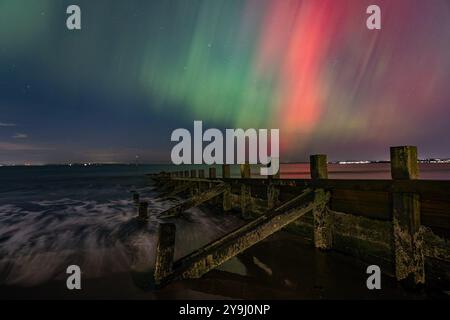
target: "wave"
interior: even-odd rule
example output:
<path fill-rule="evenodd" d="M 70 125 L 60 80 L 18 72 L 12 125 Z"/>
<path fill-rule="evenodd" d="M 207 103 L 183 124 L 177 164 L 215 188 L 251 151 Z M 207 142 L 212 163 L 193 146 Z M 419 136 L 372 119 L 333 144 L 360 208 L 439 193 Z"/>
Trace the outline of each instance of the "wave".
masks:
<path fill-rule="evenodd" d="M 67 277 L 66 268 L 73 264 L 80 266 L 84 278 L 94 278 L 117 272 L 140 271 L 147 271 L 153 268 L 156 242 L 156 230 L 159 222 L 158 213 L 173 205 L 177 200 L 159 202 L 151 188 L 137 190 L 147 195 L 146 199 L 149 203 L 149 222 L 144 227 L 133 218 L 137 215 L 136 208 L 130 199 L 116 199 L 107 201 L 83 200 L 67 197 L 52 200 L 46 199 L 29 201 L 18 205 L 10 204 L 0 204 L 0 285 L 9 285 L 32 286 L 52 280 L 61 280 Z M 215 217 L 199 209 L 187 210 L 188 218 L 174 220 L 177 227 L 175 258 L 183 256 L 241 224 L 237 218 L 219 216 Z"/>

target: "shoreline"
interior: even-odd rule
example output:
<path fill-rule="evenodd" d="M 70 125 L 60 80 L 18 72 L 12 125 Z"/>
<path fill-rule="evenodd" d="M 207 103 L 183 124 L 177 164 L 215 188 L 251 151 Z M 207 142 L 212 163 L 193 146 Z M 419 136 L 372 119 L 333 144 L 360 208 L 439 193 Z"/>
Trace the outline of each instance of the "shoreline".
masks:
<path fill-rule="evenodd" d="M 246 268 L 246 275 L 236 273 L 231 260 L 227 262 L 218 270 L 213 270 L 201 278 L 174 282 L 157 291 L 143 290 L 137 286 L 133 273 L 117 273 L 98 278 L 82 280 L 82 289 L 70 291 L 65 286 L 65 281 L 51 281 L 34 287 L 0 286 L 0 299 L 6 300 L 27 299 L 37 300 L 50 299 L 133 299 L 156 300 L 239 299 L 256 299 L 271 300 L 286 299 L 290 300 L 305 299 L 428 299 L 432 298 L 449 299 L 448 295 L 438 290 L 408 291 L 396 282 L 394 278 L 384 274 L 382 276 L 382 290 L 369 291 L 366 287 L 366 268 L 368 264 L 338 252 L 329 252 L 325 253 L 313 248 L 298 236 L 283 231 L 275 234 L 236 257 Z M 145 274 L 139 276 L 139 281 L 145 278 Z"/>

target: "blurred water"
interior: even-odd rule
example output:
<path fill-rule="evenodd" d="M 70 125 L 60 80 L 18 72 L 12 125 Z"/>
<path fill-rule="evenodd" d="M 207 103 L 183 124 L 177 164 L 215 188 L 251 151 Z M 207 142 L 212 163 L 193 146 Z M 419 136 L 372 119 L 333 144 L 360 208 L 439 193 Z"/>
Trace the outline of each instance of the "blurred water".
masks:
<path fill-rule="evenodd" d="M 157 191 L 151 181 L 143 174 L 167 170 L 167 166 L 152 165 L 148 166 L 88 166 L 4 167 L 0 168 L 0 285 L 15 285 L 31 286 L 55 279 L 66 278 L 65 269 L 71 264 L 79 265 L 85 278 L 99 277 L 116 272 L 126 272 L 130 270 L 143 271 L 149 270 L 154 265 L 155 232 L 159 221 L 157 213 L 173 205 L 177 200 L 161 201 L 156 199 Z M 207 214 L 198 209 L 188 210 L 188 218 L 172 220 L 177 224 L 177 242 L 175 256 L 180 257 L 218 237 L 242 223 L 238 218 Z M 135 221 L 136 209 L 131 199 L 131 190 L 139 191 L 142 199 L 148 200 L 150 216 L 148 224 L 144 227 Z"/>

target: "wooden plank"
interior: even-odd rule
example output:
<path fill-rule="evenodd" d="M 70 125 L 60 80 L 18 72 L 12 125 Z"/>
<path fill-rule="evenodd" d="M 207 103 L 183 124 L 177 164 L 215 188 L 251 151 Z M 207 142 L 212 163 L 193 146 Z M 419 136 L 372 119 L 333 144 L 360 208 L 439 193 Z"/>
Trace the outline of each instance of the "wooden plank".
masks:
<path fill-rule="evenodd" d="M 388 192 L 370 191 L 365 191 L 342 189 L 332 190 L 331 195 L 330 208 L 335 211 L 382 220 L 390 220 L 392 217 L 390 196 Z"/>
<path fill-rule="evenodd" d="M 317 180 L 305 179 L 273 179 L 272 183 L 287 189 L 290 187 L 305 188 L 309 187 L 327 189 L 347 189 L 365 191 L 403 192 L 412 193 L 424 193 L 440 195 L 446 195 L 450 197 L 450 181 L 438 180 L 393 180 L 345 179 L 321 179 Z M 268 185 L 268 179 L 224 179 L 229 183 L 241 183 L 255 185 Z"/>
<path fill-rule="evenodd" d="M 450 233 L 450 197 L 440 195 L 428 194 L 420 194 L 421 206 L 421 223 L 426 226 L 431 228 L 434 231 L 439 234 L 445 233 L 445 237 L 449 237 Z"/>
<path fill-rule="evenodd" d="M 450 181 L 436 180 L 398 180 L 393 182 L 392 191 L 395 192 L 420 193 L 421 194 L 430 194 L 446 196 L 450 197 Z"/>

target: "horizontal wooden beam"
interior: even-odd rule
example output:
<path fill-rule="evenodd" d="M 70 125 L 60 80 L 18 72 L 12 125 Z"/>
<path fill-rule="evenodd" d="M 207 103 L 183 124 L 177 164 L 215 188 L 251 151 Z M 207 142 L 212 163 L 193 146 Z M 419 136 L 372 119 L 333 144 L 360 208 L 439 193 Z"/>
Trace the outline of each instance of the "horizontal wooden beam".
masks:
<path fill-rule="evenodd" d="M 321 180 L 301 179 L 277 179 L 272 181 L 272 184 L 282 186 L 308 188 L 306 187 L 329 189 L 349 189 L 367 191 L 405 192 L 421 193 L 428 194 L 450 195 L 450 180 L 389 180 L 367 179 L 325 179 Z M 225 182 L 233 184 L 233 183 L 253 185 L 268 185 L 269 181 L 266 179 L 224 179 Z"/>

